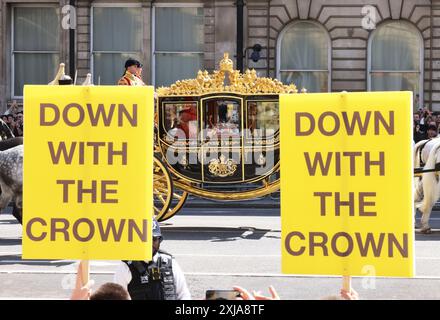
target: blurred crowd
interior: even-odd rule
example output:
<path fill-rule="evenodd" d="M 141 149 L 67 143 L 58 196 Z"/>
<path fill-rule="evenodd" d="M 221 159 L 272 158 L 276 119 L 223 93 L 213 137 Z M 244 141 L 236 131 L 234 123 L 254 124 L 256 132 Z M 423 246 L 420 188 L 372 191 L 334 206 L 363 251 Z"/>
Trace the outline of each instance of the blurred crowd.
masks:
<path fill-rule="evenodd" d="M 440 113 L 430 111 L 426 108 L 419 108 L 417 112 L 413 114 L 413 138 L 415 143 L 422 140 L 435 138 L 438 136 L 440 124 Z"/>
<path fill-rule="evenodd" d="M 24 122 L 23 109 L 19 106 L 15 100 L 14 100 L 11 105 L 3 115 L 1 115 L 1 119 L 5 122 L 15 137 L 18 137 L 23 136 L 24 126 Z"/>

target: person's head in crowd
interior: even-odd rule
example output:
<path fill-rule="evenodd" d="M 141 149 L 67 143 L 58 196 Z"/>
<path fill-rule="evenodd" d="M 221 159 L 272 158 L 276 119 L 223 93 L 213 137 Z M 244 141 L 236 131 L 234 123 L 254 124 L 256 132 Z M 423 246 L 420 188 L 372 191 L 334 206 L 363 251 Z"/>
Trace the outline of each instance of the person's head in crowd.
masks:
<path fill-rule="evenodd" d="M 8 118 L 7 115 L 2 115 L 1 117 L 4 122 L 7 123 L 8 122 Z"/>
<path fill-rule="evenodd" d="M 414 113 L 416 114 L 413 114 L 413 120 L 416 122 L 420 122 L 420 115 L 418 113 Z"/>
<path fill-rule="evenodd" d="M 7 123 L 13 123 L 14 121 L 14 116 L 12 114 L 8 114 L 7 117 Z"/>
<path fill-rule="evenodd" d="M 120 285 L 115 283 L 110 283 L 110 282 L 102 285 L 90 296 L 90 300 L 131 300 L 129 293 Z"/>
<path fill-rule="evenodd" d="M 429 125 L 428 128 L 427 132 L 428 136 L 428 138 L 434 138 L 438 136 L 438 130 L 436 126 L 434 125 Z"/>
<path fill-rule="evenodd" d="M 91 288 L 94 284 L 94 280 L 89 279 L 85 285 L 84 282 L 83 276 L 85 265 L 84 267 L 84 262 L 81 261 L 78 265 L 75 287 L 72 292 L 71 296 L 71 300 L 130 300 L 130 296 L 127 290 L 120 285 L 115 283 L 106 283 L 102 285 L 93 293 Z"/>
<path fill-rule="evenodd" d="M 430 124 L 428 123 L 435 122 L 432 116 L 430 115 L 429 115 L 426 117 L 425 124 L 429 124 L 428 125 Z"/>
<path fill-rule="evenodd" d="M 428 116 L 432 116 L 432 111 L 430 110 L 426 107 L 424 108 Z"/>
<path fill-rule="evenodd" d="M 414 132 L 420 132 L 420 124 L 416 122 L 414 122 Z"/>
<path fill-rule="evenodd" d="M 23 112 L 19 112 L 16 114 L 16 118 L 17 122 L 23 122 Z"/>

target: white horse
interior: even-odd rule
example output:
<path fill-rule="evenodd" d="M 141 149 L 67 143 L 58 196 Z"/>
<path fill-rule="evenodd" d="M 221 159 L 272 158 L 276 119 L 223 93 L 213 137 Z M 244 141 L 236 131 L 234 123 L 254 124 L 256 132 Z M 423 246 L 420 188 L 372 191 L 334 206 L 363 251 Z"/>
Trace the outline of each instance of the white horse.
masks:
<path fill-rule="evenodd" d="M 20 145 L 0 152 L 0 186 L 2 192 L 0 196 L 0 210 L 5 208 L 9 203 L 10 201 L 14 201 L 17 208 L 22 208 L 23 171 L 23 145 Z"/>
<path fill-rule="evenodd" d="M 429 220 L 433 207 L 438 199 L 440 198 L 440 180 L 439 178 L 440 172 L 436 171 L 422 173 L 422 177 L 414 177 L 414 191 L 415 211 L 417 207 L 422 212 L 421 225 L 421 233 L 431 233 L 431 229 L 429 225 Z M 414 167 L 419 168 L 424 164 L 423 169 L 424 171 L 429 170 L 434 170 L 437 163 L 440 163 L 440 138 L 436 138 L 431 140 L 424 140 L 417 143 L 414 147 Z"/>

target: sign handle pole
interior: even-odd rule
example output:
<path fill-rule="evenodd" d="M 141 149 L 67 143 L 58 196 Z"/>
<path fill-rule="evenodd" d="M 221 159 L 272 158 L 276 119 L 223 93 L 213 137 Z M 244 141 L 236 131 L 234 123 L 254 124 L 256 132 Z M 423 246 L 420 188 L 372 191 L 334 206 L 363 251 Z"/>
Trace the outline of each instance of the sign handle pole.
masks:
<path fill-rule="evenodd" d="M 82 286 L 85 286 L 89 281 L 89 268 L 89 260 L 82 260 L 80 263 L 81 276 L 82 280 Z"/>
<path fill-rule="evenodd" d="M 344 276 L 342 277 L 343 283 L 343 289 L 349 293 L 351 292 L 351 276 Z"/>

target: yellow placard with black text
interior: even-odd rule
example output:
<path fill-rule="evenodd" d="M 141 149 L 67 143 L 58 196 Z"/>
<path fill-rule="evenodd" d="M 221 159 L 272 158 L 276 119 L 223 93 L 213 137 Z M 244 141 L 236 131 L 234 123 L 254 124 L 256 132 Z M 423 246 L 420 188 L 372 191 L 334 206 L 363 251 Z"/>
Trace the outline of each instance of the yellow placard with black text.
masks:
<path fill-rule="evenodd" d="M 152 191 L 154 94 L 153 87 L 105 86 L 48 86 L 30 85 L 24 87 L 24 105 L 26 116 L 26 123 L 24 135 L 23 228 L 23 259 L 146 260 L 151 258 L 152 245 L 151 241 L 153 197 Z"/>
<path fill-rule="evenodd" d="M 282 228 L 282 273 L 291 274 L 414 277 L 414 246 L 412 180 L 413 171 L 412 156 L 412 126 L 411 122 L 412 92 L 383 92 L 349 93 L 336 93 L 280 95 L 281 210 Z"/>

